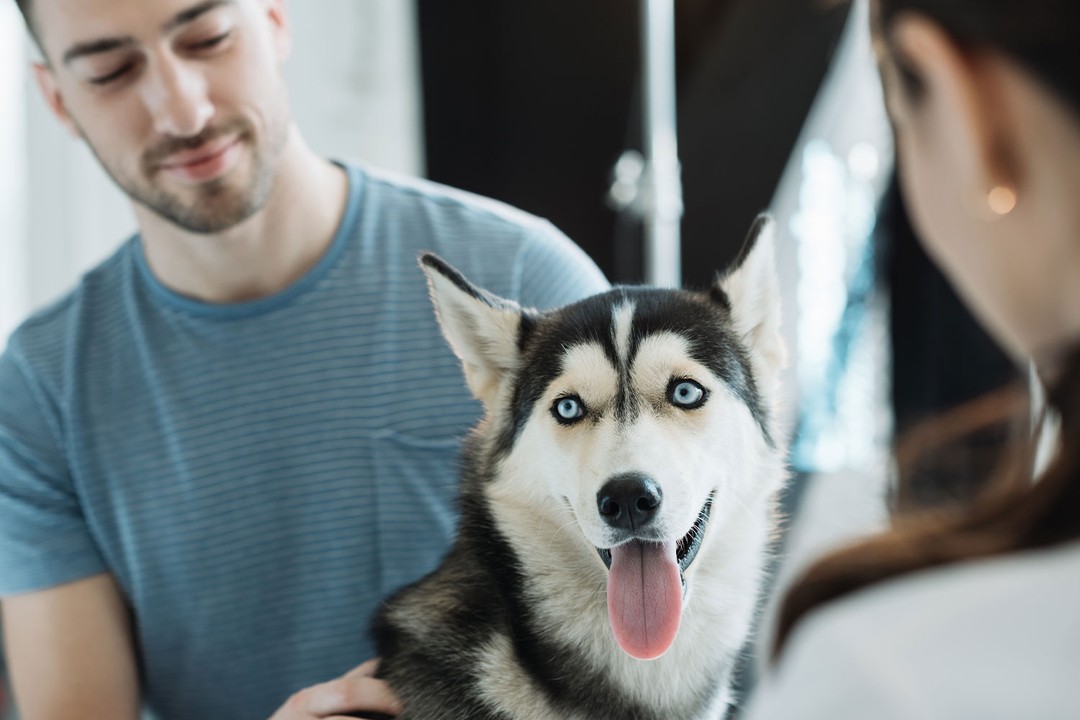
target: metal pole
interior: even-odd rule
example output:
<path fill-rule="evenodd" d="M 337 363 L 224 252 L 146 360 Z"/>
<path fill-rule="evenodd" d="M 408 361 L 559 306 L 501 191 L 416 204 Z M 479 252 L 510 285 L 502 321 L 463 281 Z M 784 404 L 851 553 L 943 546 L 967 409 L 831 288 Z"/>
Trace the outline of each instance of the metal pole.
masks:
<path fill-rule="evenodd" d="M 674 0 L 641 0 L 643 128 L 645 161 L 644 186 L 645 274 L 648 284 L 677 288 L 681 282 L 680 222 L 683 210 L 682 194 L 677 146 Z"/>

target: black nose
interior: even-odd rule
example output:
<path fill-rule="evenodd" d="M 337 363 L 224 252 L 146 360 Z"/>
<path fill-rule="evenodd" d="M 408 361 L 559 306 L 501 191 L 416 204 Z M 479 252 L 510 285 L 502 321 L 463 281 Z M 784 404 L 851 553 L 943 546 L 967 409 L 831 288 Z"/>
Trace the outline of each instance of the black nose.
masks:
<path fill-rule="evenodd" d="M 597 505 L 600 514 L 607 523 L 613 527 L 628 530 L 638 530 L 653 521 L 661 505 L 662 493 L 659 485 L 647 476 L 637 473 L 625 473 L 614 477 L 604 484 L 597 495 Z"/>

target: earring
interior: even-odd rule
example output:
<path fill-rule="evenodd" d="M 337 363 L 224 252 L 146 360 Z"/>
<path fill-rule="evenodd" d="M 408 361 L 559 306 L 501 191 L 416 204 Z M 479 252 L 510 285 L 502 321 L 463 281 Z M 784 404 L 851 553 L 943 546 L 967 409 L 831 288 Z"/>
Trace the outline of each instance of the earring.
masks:
<path fill-rule="evenodd" d="M 994 184 L 988 192 L 984 190 L 978 190 L 974 187 L 964 194 L 964 200 L 967 211 L 972 218 L 986 222 L 996 221 L 1010 214 L 1015 208 L 1018 202 L 1018 196 L 1014 187 L 1009 184 Z"/>
<path fill-rule="evenodd" d="M 1005 185 L 996 185 L 989 192 L 986 197 L 986 204 L 991 213 L 996 217 L 1002 217 L 1008 215 L 1016 207 L 1017 201 L 1017 195 L 1015 190 L 1011 186 Z"/>

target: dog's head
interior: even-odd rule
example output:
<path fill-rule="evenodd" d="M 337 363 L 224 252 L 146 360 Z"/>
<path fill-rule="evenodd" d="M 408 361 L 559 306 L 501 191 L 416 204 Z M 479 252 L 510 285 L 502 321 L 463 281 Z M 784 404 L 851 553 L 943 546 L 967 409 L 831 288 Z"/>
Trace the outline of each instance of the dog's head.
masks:
<path fill-rule="evenodd" d="M 486 405 L 499 497 L 527 513 L 531 521 L 559 528 L 578 526 L 580 550 L 608 567 L 609 615 L 616 639 L 626 652 L 640 658 L 658 657 L 670 646 L 678 627 L 684 598 L 714 524 L 746 509 L 747 500 L 765 493 L 755 486 L 760 465 L 776 455 L 772 434 L 784 350 L 779 331 L 779 294 L 770 221 L 759 217 L 738 260 L 706 293 L 625 286 L 543 314 L 480 290 L 435 255 L 421 258 L 444 334 L 462 362 L 471 391 Z"/>

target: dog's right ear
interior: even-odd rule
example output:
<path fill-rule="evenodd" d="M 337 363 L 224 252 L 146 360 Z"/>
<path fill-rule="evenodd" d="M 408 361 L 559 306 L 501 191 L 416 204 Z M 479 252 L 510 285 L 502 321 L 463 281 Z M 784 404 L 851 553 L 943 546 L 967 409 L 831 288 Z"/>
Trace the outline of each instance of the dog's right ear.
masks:
<path fill-rule="evenodd" d="M 427 277 L 431 296 L 442 331 L 455 354 L 461 359 L 467 383 L 474 395 L 488 406 L 493 404 L 501 380 L 517 367 L 519 355 L 518 336 L 522 320 L 522 309 L 517 303 L 497 296 L 473 285 L 457 270 L 434 254 L 424 253 L 420 258 L 420 264 Z"/>
<path fill-rule="evenodd" d="M 767 215 L 761 215 L 755 221 L 739 255 L 730 268 L 716 279 L 711 297 L 729 308 L 737 331 L 745 343 L 759 376 L 770 391 L 778 388 L 780 372 L 786 363 L 786 353 L 780 329 L 781 295 L 775 257 L 774 223 Z"/>

